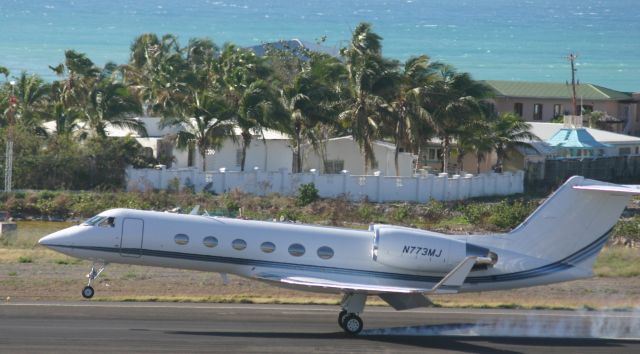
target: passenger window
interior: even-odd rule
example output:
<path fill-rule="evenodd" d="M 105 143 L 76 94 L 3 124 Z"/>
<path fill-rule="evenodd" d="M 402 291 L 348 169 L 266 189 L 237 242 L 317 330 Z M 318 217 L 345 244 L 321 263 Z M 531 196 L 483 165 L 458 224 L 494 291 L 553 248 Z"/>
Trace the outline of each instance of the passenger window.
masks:
<path fill-rule="evenodd" d="M 265 242 L 261 244 L 261 250 L 265 253 L 271 253 L 275 251 L 276 247 L 274 243 L 270 242 Z"/>
<path fill-rule="evenodd" d="M 292 256 L 299 257 L 305 254 L 305 249 L 303 245 L 299 244 L 293 244 L 289 247 L 288 251 Z"/>
<path fill-rule="evenodd" d="M 174 240 L 176 244 L 181 245 L 185 245 L 189 242 L 189 238 L 187 235 L 183 234 L 178 234 L 174 236 Z"/>
<path fill-rule="evenodd" d="M 244 250 L 247 246 L 246 241 L 245 241 L 241 239 L 235 239 L 232 243 L 232 247 L 237 250 Z"/>
<path fill-rule="evenodd" d="M 334 253 L 334 252 L 331 247 L 326 246 L 322 246 L 317 250 L 317 254 L 319 258 L 324 259 L 329 259 L 333 257 Z"/>
<path fill-rule="evenodd" d="M 213 248 L 217 246 L 218 244 L 218 240 L 216 237 L 210 236 L 208 236 L 203 239 L 203 243 L 206 247 Z"/>

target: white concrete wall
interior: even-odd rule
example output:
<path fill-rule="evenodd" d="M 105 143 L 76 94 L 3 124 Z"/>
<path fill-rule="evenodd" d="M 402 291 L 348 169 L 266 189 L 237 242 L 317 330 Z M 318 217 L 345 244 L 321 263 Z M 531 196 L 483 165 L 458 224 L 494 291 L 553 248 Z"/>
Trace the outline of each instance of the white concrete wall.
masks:
<path fill-rule="evenodd" d="M 196 168 L 167 170 L 163 169 L 138 169 L 128 168 L 127 173 L 127 190 L 131 191 L 135 190 L 166 189 L 170 181 L 177 178 L 182 188 L 189 180 L 197 192 L 205 189 L 218 193 L 224 193 L 237 188 L 244 192 L 260 195 L 275 193 L 283 195 L 295 195 L 300 185 L 313 182 L 322 198 L 332 198 L 343 196 L 354 201 L 366 199 L 375 202 L 402 201 L 425 203 L 431 199 L 442 200 L 460 200 L 476 197 L 518 194 L 524 192 L 524 173 L 520 171 L 513 173 L 506 172 L 501 174 L 492 173 L 476 175 L 455 176 L 450 177 L 445 174 L 405 177 L 369 176 L 345 174 L 324 175 L 311 173 L 292 174 L 283 169 L 278 172 L 267 172 L 260 170 L 244 172 L 202 172 Z"/>

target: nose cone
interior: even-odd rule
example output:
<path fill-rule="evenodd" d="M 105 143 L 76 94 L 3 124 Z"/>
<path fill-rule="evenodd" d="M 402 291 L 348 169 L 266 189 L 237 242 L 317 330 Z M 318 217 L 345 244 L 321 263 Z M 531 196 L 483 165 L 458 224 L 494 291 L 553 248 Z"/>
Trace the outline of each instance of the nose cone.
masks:
<path fill-rule="evenodd" d="M 48 235 L 40 239 L 38 242 L 41 245 L 50 248 L 55 249 L 56 246 L 62 246 L 62 247 L 71 245 L 69 232 L 65 229 Z"/>

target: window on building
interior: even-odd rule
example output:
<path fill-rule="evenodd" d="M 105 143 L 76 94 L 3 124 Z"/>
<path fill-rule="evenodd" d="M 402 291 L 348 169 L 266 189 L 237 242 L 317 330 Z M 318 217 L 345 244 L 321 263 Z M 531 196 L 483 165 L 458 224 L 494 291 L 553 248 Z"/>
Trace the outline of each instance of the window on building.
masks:
<path fill-rule="evenodd" d="M 640 151 L 639 152 L 640 148 L 636 146 L 635 150 L 635 154 L 638 155 Z"/>
<path fill-rule="evenodd" d="M 593 105 L 581 105 L 580 107 L 579 105 L 582 114 L 586 114 L 590 113 L 594 111 L 594 109 Z"/>
<path fill-rule="evenodd" d="M 425 149 L 424 149 L 422 153 L 421 154 L 422 163 L 426 163 L 440 161 L 441 159 L 442 153 L 442 149 L 434 147 L 430 147 Z"/>
<path fill-rule="evenodd" d="M 194 166 L 195 162 L 195 148 L 193 147 L 189 147 L 188 149 L 187 166 L 190 167 Z"/>
<path fill-rule="evenodd" d="M 521 117 L 523 116 L 523 104 L 519 102 L 514 104 L 514 113 Z"/>
<path fill-rule="evenodd" d="M 540 121 L 538 120 L 542 120 L 543 114 L 542 116 L 543 109 L 543 105 L 538 103 L 533 105 L 533 120 Z"/>
<path fill-rule="evenodd" d="M 554 104 L 553 116 L 554 118 L 562 115 L 562 105 L 560 104 Z"/>
<path fill-rule="evenodd" d="M 327 160 L 325 163 L 325 173 L 328 174 L 337 174 L 344 170 L 344 160 Z"/>
<path fill-rule="evenodd" d="M 631 153 L 631 149 L 630 147 L 627 147 L 623 148 L 619 148 L 619 155 L 622 156 L 630 155 Z"/>

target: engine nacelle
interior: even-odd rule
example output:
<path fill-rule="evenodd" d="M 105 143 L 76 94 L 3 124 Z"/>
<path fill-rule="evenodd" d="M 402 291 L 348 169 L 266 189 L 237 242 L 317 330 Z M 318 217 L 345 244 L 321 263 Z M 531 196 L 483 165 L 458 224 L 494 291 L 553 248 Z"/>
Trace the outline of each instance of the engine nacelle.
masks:
<path fill-rule="evenodd" d="M 469 244 L 462 241 L 435 234 L 430 234 L 423 231 L 390 227 L 376 227 L 372 252 L 373 260 L 385 265 L 402 269 L 421 272 L 434 272 L 441 273 L 450 271 L 468 256 L 478 256 L 477 264 L 495 263 L 494 254 L 485 248 Z"/>

